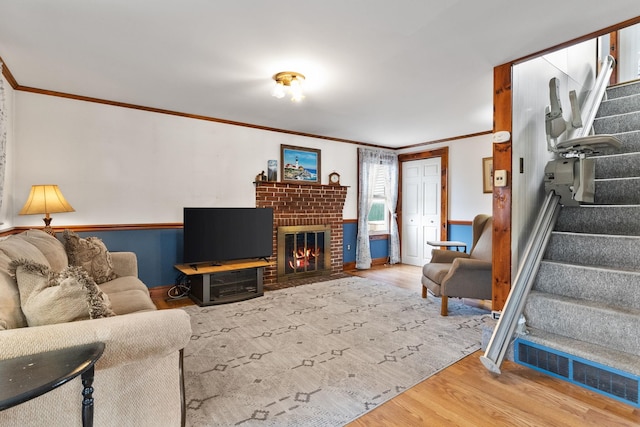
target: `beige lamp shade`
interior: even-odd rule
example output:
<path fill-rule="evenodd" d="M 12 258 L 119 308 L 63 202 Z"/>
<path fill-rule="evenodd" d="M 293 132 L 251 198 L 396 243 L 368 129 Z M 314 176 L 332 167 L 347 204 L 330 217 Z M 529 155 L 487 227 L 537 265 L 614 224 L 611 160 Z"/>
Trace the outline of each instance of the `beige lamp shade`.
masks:
<path fill-rule="evenodd" d="M 19 213 L 20 215 L 41 214 L 46 214 L 44 219 L 45 225 L 44 231 L 50 234 L 55 235 L 50 226 L 51 219 L 49 213 L 73 212 L 75 211 L 71 205 L 65 199 L 57 185 L 33 185 L 30 192 L 28 199 Z"/>

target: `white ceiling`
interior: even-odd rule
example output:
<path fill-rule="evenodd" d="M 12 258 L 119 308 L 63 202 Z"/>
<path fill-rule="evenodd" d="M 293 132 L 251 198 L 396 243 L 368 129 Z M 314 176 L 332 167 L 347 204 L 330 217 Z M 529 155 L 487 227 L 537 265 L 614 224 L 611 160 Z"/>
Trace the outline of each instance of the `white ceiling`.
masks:
<path fill-rule="evenodd" d="M 217 1 L 213 0 L 1 0 L 0 5 L 0 56 L 20 86 L 24 86 L 328 137 L 390 147 L 398 147 L 492 130 L 493 67 L 624 21 L 640 15 L 639 0 L 545 0 L 525 1 L 503 0 L 303 0 L 295 2 L 264 0 Z M 273 74 L 288 69 L 306 74 L 306 99 L 300 104 L 270 96 Z"/>

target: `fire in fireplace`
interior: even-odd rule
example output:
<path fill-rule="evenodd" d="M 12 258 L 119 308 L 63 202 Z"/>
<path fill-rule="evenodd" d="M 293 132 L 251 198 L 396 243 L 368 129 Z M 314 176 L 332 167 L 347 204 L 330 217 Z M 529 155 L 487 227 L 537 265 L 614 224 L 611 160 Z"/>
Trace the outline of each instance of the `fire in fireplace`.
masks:
<path fill-rule="evenodd" d="M 330 226 L 324 225 L 312 225 L 308 226 L 280 226 L 277 231 L 278 245 L 277 253 L 278 263 L 278 279 L 310 275 L 327 274 L 331 273 L 330 230 Z"/>

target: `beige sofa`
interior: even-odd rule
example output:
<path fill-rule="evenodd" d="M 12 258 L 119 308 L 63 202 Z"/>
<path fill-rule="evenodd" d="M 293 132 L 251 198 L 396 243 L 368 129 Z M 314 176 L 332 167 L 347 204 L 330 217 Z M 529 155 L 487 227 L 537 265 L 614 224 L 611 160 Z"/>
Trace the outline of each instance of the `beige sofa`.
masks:
<path fill-rule="evenodd" d="M 47 266 L 54 274 L 66 268 L 68 259 L 64 244 L 59 240 L 39 230 L 31 230 L 0 239 L 0 361 L 20 356 L 95 342 L 105 342 L 105 351 L 96 364 L 93 396 L 95 400 L 94 426 L 180 426 L 184 421 L 182 363 L 182 351 L 191 337 L 190 317 L 182 310 L 156 310 L 147 288 L 137 277 L 137 257 L 132 252 L 108 253 L 114 273 L 110 280 L 98 285 L 115 314 L 105 317 L 34 326 L 29 326 L 21 305 L 20 290 L 11 269 L 12 261 L 18 260 Z M 78 377 L 50 392 L 24 403 L 0 412 L 0 426 L 81 426 L 82 383 Z M 61 304 L 52 305 L 52 310 Z"/>

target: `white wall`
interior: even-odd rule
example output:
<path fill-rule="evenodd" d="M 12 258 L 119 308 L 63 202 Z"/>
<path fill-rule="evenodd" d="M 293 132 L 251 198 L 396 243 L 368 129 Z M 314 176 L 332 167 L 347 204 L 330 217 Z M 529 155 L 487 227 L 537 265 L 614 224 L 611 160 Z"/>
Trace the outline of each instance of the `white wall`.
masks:
<path fill-rule="evenodd" d="M 448 184 L 449 206 L 449 220 L 470 221 L 479 213 L 492 214 L 492 194 L 483 193 L 482 182 L 482 157 L 492 157 L 492 135 L 484 135 L 474 137 L 456 140 L 444 143 L 432 144 L 410 149 L 400 150 L 400 154 L 434 150 L 445 147 L 449 147 L 449 180 Z"/>
<path fill-rule="evenodd" d="M 42 225 L 40 216 L 17 216 L 17 212 L 27 198 L 31 185 L 51 183 L 59 185 L 63 193 L 76 212 L 52 215 L 54 226 L 101 224 L 124 224 L 182 222 L 182 207 L 187 206 L 254 207 L 255 203 L 254 179 L 259 172 L 267 170 L 267 160 L 277 159 L 280 166 L 280 144 L 321 149 L 321 182 L 326 185 L 330 171 L 340 172 L 342 185 L 350 186 L 344 210 L 344 219 L 357 218 L 357 146 L 354 145 L 156 113 L 18 91 L 15 95 L 15 131 L 14 180 L 10 197 L 13 201 L 14 226 Z"/>
<path fill-rule="evenodd" d="M 13 201 L 11 196 L 13 184 L 13 153 L 15 144 L 14 129 L 15 108 L 14 106 L 15 92 L 0 72 L 0 78 L 3 84 L 5 98 L 6 124 L 7 139 L 6 144 L 6 160 L 4 182 L 4 192 L 2 198 L 2 205 L 0 208 L 0 229 L 12 228 L 12 218 L 14 209 L 13 205 Z"/>

